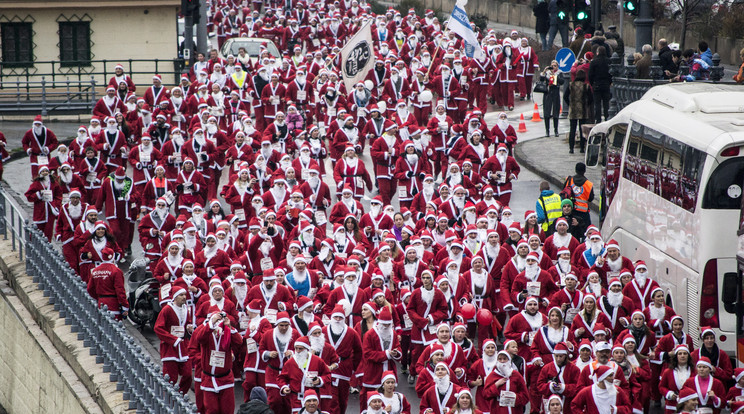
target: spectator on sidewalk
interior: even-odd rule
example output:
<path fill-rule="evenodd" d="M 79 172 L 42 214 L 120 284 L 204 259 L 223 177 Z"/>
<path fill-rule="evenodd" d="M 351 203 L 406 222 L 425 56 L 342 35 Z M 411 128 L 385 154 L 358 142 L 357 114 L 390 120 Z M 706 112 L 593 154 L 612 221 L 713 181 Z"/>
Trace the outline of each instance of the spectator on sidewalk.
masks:
<path fill-rule="evenodd" d="M 555 135 L 558 138 L 558 125 L 560 113 L 560 86 L 565 82 L 560 75 L 558 61 L 554 60 L 545 68 L 541 74 L 541 81 L 546 82 L 548 86 L 548 90 L 543 97 L 543 116 L 545 123 L 546 133 L 546 137 L 550 137 L 550 118 L 553 117 L 553 123 Z"/>
<path fill-rule="evenodd" d="M 617 53 L 622 60 L 624 56 L 624 41 L 620 35 L 617 31 L 617 27 L 613 25 L 608 26 L 608 30 L 605 34 L 606 41 L 612 48 L 615 53 Z"/>
<path fill-rule="evenodd" d="M 242 404 L 238 410 L 238 414 L 274 414 L 274 411 L 269 407 L 267 394 L 263 387 L 257 386 L 252 388 L 249 401 Z"/>
<path fill-rule="evenodd" d="M 598 48 L 604 48 L 606 53 L 605 53 L 608 58 L 612 55 L 613 51 L 611 45 L 607 44 L 605 36 L 603 31 L 599 30 L 593 32 L 593 36 L 591 38 L 591 51 L 596 55 Z"/>
<path fill-rule="evenodd" d="M 569 153 L 574 154 L 575 139 L 577 126 L 579 131 L 580 143 L 579 147 L 580 153 L 584 153 L 586 140 L 581 129 L 582 125 L 589 121 L 592 117 L 592 107 L 593 107 L 591 87 L 586 82 L 586 74 L 584 70 L 577 70 L 575 79 L 570 84 L 570 99 L 568 117 L 570 121 L 569 140 Z"/>
<path fill-rule="evenodd" d="M 658 47 L 659 51 L 658 54 L 661 68 L 664 73 L 667 71 L 674 73 L 674 63 L 672 57 L 672 49 L 670 48 L 666 39 L 663 38 L 658 41 Z"/>
<path fill-rule="evenodd" d="M 679 66 L 682 59 L 682 52 L 679 50 L 673 50 L 671 54 L 672 56 L 672 65 L 669 70 L 664 70 L 664 75 L 666 79 L 674 79 L 678 75 L 679 71 Z"/>
<path fill-rule="evenodd" d="M 733 76 L 733 80 L 740 84 L 744 83 L 744 48 L 740 50 L 740 54 L 739 54 L 741 61 L 742 59 L 742 64 L 741 64 L 737 74 Z"/>
<path fill-rule="evenodd" d="M 591 51 L 591 44 L 590 40 L 585 37 L 585 33 L 582 27 L 578 26 L 574 31 L 575 39 L 571 43 L 569 47 L 573 52 L 577 60 L 583 58 L 586 53 Z"/>
<path fill-rule="evenodd" d="M 610 87 L 612 78 L 609 69 L 609 60 L 606 55 L 606 49 L 602 47 L 598 47 L 592 60 L 589 67 L 588 78 L 593 91 L 594 115 L 595 123 L 600 123 L 602 120 L 602 114 L 604 113 L 605 120 L 609 119 L 608 115 L 610 96 L 611 98 Z"/>
<path fill-rule="evenodd" d="M 568 33 L 568 8 L 563 0 L 551 0 L 548 7 L 549 13 L 549 24 L 550 22 L 549 30 L 548 45 L 552 47 L 557 33 L 561 35 L 562 47 L 568 47 L 569 42 Z"/>
<path fill-rule="evenodd" d="M 548 3 L 544 0 L 537 0 L 537 3 L 533 7 L 533 14 L 536 19 L 536 32 L 539 36 L 541 41 L 543 51 L 549 50 L 552 45 L 547 42 L 547 37 L 550 27 L 550 14 L 548 10 Z"/>
<path fill-rule="evenodd" d="M 650 67 L 652 63 L 652 53 L 653 49 L 650 44 L 644 44 L 642 47 L 642 56 L 640 60 L 635 61 L 635 65 L 637 69 L 637 79 L 650 79 Z"/>
<path fill-rule="evenodd" d="M 706 80 L 709 78 L 710 70 L 710 65 L 698 54 L 693 51 L 693 49 L 688 49 L 683 52 L 682 57 L 685 61 L 689 69 L 689 74 L 685 76 L 680 75 L 675 78 L 674 81 L 685 81 L 690 82 L 698 80 Z"/>
<path fill-rule="evenodd" d="M 586 170 L 586 166 L 582 161 L 575 164 L 575 175 L 567 177 L 564 186 L 573 196 L 574 210 L 574 216 L 581 219 L 586 227 L 591 224 L 591 219 L 589 211 L 589 204 L 594 200 L 593 183 L 585 176 Z"/>

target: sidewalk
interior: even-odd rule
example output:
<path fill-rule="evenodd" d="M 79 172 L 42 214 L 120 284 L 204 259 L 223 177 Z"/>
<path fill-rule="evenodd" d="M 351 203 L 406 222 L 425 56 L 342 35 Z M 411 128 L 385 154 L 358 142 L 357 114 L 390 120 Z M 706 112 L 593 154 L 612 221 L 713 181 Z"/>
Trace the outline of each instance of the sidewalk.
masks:
<path fill-rule="evenodd" d="M 520 166 L 526 168 L 561 189 L 567 176 L 575 174 L 575 163 L 584 162 L 584 155 L 577 148 L 574 154 L 568 154 L 568 137 L 566 133 L 561 133 L 559 137 L 545 137 L 519 142 L 514 149 L 514 155 Z M 594 201 L 590 204 L 592 210 L 598 211 L 599 207 L 601 176 L 601 168 L 587 168 L 586 176 L 594 185 Z M 562 119 L 561 124 L 565 123 Z"/>

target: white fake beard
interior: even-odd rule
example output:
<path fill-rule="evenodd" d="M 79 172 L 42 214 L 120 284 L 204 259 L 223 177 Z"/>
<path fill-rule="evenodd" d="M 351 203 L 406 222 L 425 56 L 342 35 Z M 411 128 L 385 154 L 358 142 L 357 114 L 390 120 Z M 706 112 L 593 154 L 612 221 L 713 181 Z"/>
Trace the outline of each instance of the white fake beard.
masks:
<path fill-rule="evenodd" d="M 503 152 L 500 152 L 496 154 L 496 157 L 500 164 L 503 166 L 505 165 L 507 158 L 507 154 Z"/>
<path fill-rule="evenodd" d="M 318 258 L 322 261 L 324 261 L 328 257 L 330 253 L 330 249 L 326 246 L 324 245 L 321 249 L 319 253 Z"/>
<path fill-rule="evenodd" d="M 346 206 L 349 211 L 353 210 L 356 206 L 356 201 L 353 196 L 346 198 L 347 197 L 342 197 L 341 202 Z"/>
<path fill-rule="evenodd" d="M 99 134 L 101 131 L 101 126 L 100 124 L 96 127 L 89 127 L 89 134 L 92 135 L 90 136 Z"/>
<path fill-rule="evenodd" d="M 634 277 L 639 286 L 642 288 L 645 286 L 647 279 L 646 273 L 635 272 Z"/>
<path fill-rule="evenodd" d="M 201 146 L 207 145 L 206 144 L 206 140 L 204 134 L 196 134 L 194 137 L 195 141 Z"/>
<path fill-rule="evenodd" d="M 300 272 L 296 270 L 293 273 L 293 277 L 294 281 L 301 284 L 302 283 L 307 279 L 308 271 L 306 270 Z"/>
<path fill-rule="evenodd" d="M 425 197 L 430 198 L 434 193 L 434 184 L 432 183 L 424 183 L 423 185 L 423 189 L 422 191 L 425 196 Z"/>
<path fill-rule="evenodd" d="M 337 244 L 341 245 L 345 245 L 346 243 L 347 238 L 345 234 L 345 233 L 338 232 L 334 234 L 334 240 Z"/>
<path fill-rule="evenodd" d="M 342 334 L 346 328 L 346 324 L 345 324 L 344 320 L 340 321 L 332 320 L 329 326 L 330 326 L 331 331 L 334 335 L 338 336 Z"/>
<path fill-rule="evenodd" d="M 183 101 L 183 99 L 182 97 L 178 97 L 173 96 L 171 97 L 171 101 L 175 106 L 179 106 Z"/>
<path fill-rule="evenodd" d="M 600 296 L 601 294 L 602 287 L 600 283 L 593 283 L 589 282 L 588 285 L 590 291 L 596 295 L 594 296 Z"/>
<path fill-rule="evenodd" d="M 71 202 L 68 207 L 68 211 L 71 217 L 76 219 L 82 216 L 82 203 L 78 203 L 77 205 L 73 205 Z"/>
<path fill-rule="evenodd" d="M 308 245 L 312 245 L 314 242 L 315 241 L 314 234 L 311 230 L 310 232 L 307 232 L 303 233 L 303 239 Z"/>
<path fill-rule="evenodd" d="M 406 154 L 406 156 L 408 163 L 412 165 L 416 165 L 418 161 L 419 158 L 417 154 Z"/>
<path fill-rule="evenodd" d="M 217 131 L 217 125 L 209 123 L 208 125 L 207 123 L 206 129 L 209 134 L 215 134 Z"/>
<path fill-rule="evenodd" d="M 458 209 L 463 209 L 465 204 L 465 196 L 453 196 L 452 198 L 455 204 Z"/>
<path fill-rule="evenodd" d="M 315 188 L 317 188 L 320 182 L 320 181 L 319 177 L 309 177 L 308 180 L 309 185 L 314 189 Z"/>
<path fill-rule="evenodd" d="M 516 262 L 518 271 L 520 272 L 526 269 L 526 258 L 519 255 L 515 255 Z"/>
<path fill-rule="evenodd" d="M 302 153 L 301 151 L 299 158 L 301 162 L 301 163 L 305 164 L 309 163 L 310 159 L 311 159 L 310 156 L 309 152 L 303 151 Z"/>
<path fill-rule="evenodd" d="M 356 295 L 358 288 L 358 284 L 354 281 L 344 280 L 344 282 L 343 286 L 345 290 L 349 295 L 354 296 Z"/>
<path fill-rule="evenodd" d="M 311 345 L 311 349 L 316 353 L 314 354 L 319 355 L 322 351 L 325 344 L 325 335 L 321 333 L 321 335 L 317 337 L 315 336 L 309 336 L 310 343 Z"/>
<path fill-rule="evenodd" d="M 445 376 L 441 378 L 437 377 L 434 378 L 434 382 L 436 386 L 437 390 L 440 394 L 446 394 L 451 384 L 450 381 L 450 377 L 449 375 L 445 375 Z"/>
<path fill-rule="evenodd" d="M 563 271 L 568 272 L 566 271 L 570 270 L 570 260 L 568 259 L 558 258 L 557 264 L 558 264 L 560 269 Z"/>
<path fill-rule="evenodd" d="M 623 296 L 622 292 L 614 292 L 610 291 L 606 294 L 609 303 L 612 307 L 616 307 L 621 305 L 622 303 Z"/>
<path fill-rule="evenodd" d="M 603 247 L 602 242 L 590 242 L 590 247 L 592 255 L 596 256 L 599 255 Z"/>
<path fill-rule="evenodd" d="M 499 119 L 497 122 L 497 124 L 501 131 L 505 131 L 508 127 L 509 125 L 508 120 L 504 119 Z"/>
<path fill-rule="evenodd" d="M 33 126 L 33 130 L 36 135 L 40 135 L 42 133 L 43 129 L 43 127 L 41 126 Z"/>
<path fill-rule="evenodd" d="M 165 218 L 168 213 L 168 211 L 167 207 L 162 207 L 164 208 L 155 208 L 156 214 L 162 219 L 160 220 L 165 219 Z"/>
<path fill-rule="evenodd" d="M 233 291 L 235 295 L 238 302 L 242 304 L 247 294 L 248 290 L 247 284 L 243 284 L 242 286 L 234 283 L 233 287 Z"/>
<path fill-rule="evenodd" d="M 61 181 L 66 184 L 70 184 L 73 178 L 73 174 L 71 170 L 66 173 L 62 172 L 59 173 L 59 174 Z"/>
<path fill-rule="evenodd" d="M 531 265 L 526 265 L 525 270 L 525 275 L 529 280 L 534 281 L 535 279 L 538 275 L 540 270 L 538 265 L 537 264 L 533 264 Z"/>
<path fill-rule="evenodd" d="M 510 377 L 513 371 L 511 361 L 507 362 L 497 362 L 496 367 L 497 371 L 503 376 L 506 377 Z"/>
<path fill-rule="evenodd" d="M 606 259 L 606 263 L 607 263 L 611 271 L 617 271 L 621 270 L 622 264 L 622 256 L 618 256 L 618 258 L 617 259 L 613 261 L 608 258 Z"/>
<path fill-rule="evenodd" d="M 382 323 L 376 322 L 376 328 L 379 338 L 385 342 L 390 342 L 392 346 L 393 333 L 394 333 L 391 323 Z"/>
<path fill-rule="evenodd" d="M 449 176 L 449 180 L 450 186 L 454 187 L 454 186 L 462 183 L 462 173 L 458 172 L 459 173 L 451 173 Z"/>
<path fill-rule="evenodd" d="M 370 207 L 370 213 L 372 217 L 377 217 L 379 214 L 381 210 L 381 206 L 378 204 L 372 204 Z"/>
<path fill-rule="evenodd" d="M 499 221 L 503 224 L 508 228 L 512 225 L 514 221 L 513 216 L 505 217 L 502 216 L 501 220 Z"/>
<path fill-rule="evenodd" d="M 128 113 L 129 112 L 135 111 L 137 107 L 136 103 L 132 103 L 128 102 L 129 103 L 125 103 Z"/>
<path fill-rule="evenodd" d="M 182 145 L 183 147 L 184 141 L 183 136 L 180 134 L 174 134 L 176 135 L 172 135 L 171 138 L 174 142 L 174 143 L 178 145 L 179 149 Z"/>
<path fill-rule="evenodd" d="M 476 218 L 476 213 L 472 211 L 469 211 L 465 213 L 465 217 L 466 221 L 470 224 L 475 224 Z"/>
<path fill-rule="evenodd" d="M 301 350 L 303 351 L 294 354 L 293 357 L 297 363 L 299 367 L 304 367 L 307 362 L 309 358 L 309 351 L 306 349 Z"/>
<path fill-rule="evenodd" d="M 263 242 L 259 247 L 259 249 L 264 256 L 266 257 L 270 255 L 270 252 L 272 247 L 272 243 L 270 242 Z"/>

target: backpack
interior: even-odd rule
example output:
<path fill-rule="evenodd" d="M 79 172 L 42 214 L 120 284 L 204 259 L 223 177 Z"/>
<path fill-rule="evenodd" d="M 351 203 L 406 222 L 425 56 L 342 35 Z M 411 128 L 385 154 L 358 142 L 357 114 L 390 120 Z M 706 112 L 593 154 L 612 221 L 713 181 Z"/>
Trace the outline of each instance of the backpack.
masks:
<path fill-rule="evenodd" d="M 562 200 L 568 199 L 575 204 L 574 192 L 572 188 L 574 184 L 572 176 L 568 176 L 565 181 L 563 188 L 559 194 Z"/>

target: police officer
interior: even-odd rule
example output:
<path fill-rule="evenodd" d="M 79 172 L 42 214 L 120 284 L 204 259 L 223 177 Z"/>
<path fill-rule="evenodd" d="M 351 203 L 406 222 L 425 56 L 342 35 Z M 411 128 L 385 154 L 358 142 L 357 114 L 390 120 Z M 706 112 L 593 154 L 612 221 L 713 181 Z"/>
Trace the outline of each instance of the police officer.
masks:
<path fill-rule="evenodd" d="M 556 219 L 562 217 L 561 202 L 561 197 L 553 191 L 547 181 L 542 181 L 539 186 L 540 191 L 540 195 L 536 203 L 536 212 L 538 220 L 542 227 L 542 229 L 546 234 L 548 236 L 552 235 L 555 230 L 554 223 Z"/>

